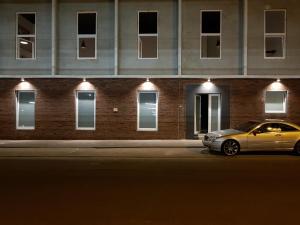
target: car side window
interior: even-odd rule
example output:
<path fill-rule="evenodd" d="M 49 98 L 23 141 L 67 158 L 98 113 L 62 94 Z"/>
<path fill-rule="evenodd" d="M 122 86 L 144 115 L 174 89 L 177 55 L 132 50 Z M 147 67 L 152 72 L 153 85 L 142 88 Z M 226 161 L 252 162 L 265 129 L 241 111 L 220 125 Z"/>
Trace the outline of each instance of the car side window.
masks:
<path fill-rule="evenodd" d="M 258 133 L 262 133 L 277 132 L 281 129 L 280 124 L 276 123 L 268 123 L 261 126 L 261 127 L 257 129 Z"/>
<path fill-rule="evenodd" d="M 268 123 L 270 124 L 265 124 L 260 127 L 256 130 L 258 134 L 259 133 L 267 133 L 272 131 L 272 124 Z"/>
<path fill-rule="evenodd" d="M 279 124 L 279 128 L 280 128 L 282 132 L 286 132 L 299 131 L 297 129 L 289 125 L 285 124 Z"/>

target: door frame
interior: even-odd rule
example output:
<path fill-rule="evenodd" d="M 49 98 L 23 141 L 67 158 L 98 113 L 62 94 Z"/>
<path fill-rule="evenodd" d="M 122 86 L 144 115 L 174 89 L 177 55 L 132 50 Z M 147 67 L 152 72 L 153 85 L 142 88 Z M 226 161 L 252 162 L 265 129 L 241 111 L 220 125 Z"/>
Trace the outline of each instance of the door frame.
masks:
<path fill-rule="evenodd" d="M 199 133 L 199 131 L 197 131 L 197 123 L 199 123 L 196 118 L 197 118 L 197 106 L 196 108 L 197 104 L 197 97 L 199 97 L 200 99 L 199 109 L 198 109 L 200 114 L 199 116 L 201 117 L 201 94 L 195 94 L 194 97 L 194 133 L 195 135 Z"/>

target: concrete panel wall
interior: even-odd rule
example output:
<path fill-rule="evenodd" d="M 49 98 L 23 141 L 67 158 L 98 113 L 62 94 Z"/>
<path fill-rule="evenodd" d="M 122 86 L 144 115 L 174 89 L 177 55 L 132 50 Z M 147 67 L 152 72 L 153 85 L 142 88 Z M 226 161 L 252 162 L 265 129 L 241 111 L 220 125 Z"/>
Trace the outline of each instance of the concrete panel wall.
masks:
<path fill-rule="evenodd" d="M 262 75 L 266 74 L 271 75 L 292 75 L 290 74 L 299 75 L 300 73 L 300 41 L 299 43 L 300 33 L 299 23 L 300 19 L 300 12 L 299 1 L 291 0 L 281 1 L 283 0 L 251 0 L 249 3 L 249 37 L 248 41 L 249 47 L 248 51 L 249 57 L 248 55 L 249 74 L 255 74 Z M 287 9 L 287 21 L 286 58 L 284 59 L 264 59 L 264 9 Z"/>
<path fill-rule="evenodd" d="M 182 51 L 182 75 L 233 75 L 242 73 L 242 13 L 241 8 L 243 0 L 183 0 L 182 12 L 183 16 Z M 119 29 L 120 33 L 119 46 L 119 70 L 121 75 L 177 75 L 177 36 L 178 4 L 177 0 L 121 0 L 119 7 Z M 58 73 L 64 75 L 114 75 L 114 0 L 60 0 L 58 6 Z M 300 75 L 300 44 L 299 40 L 300 30 L 298 23 L 300 19 L 300 10 L 299 3 L 294 0 L 249 0 L 248 73 L 252 75 Z M 51 74 L 51 0 L 0 0 L 0 74 L 11 75 L 24 75 Z M 287 9 L 287 22 L 286 59 L 264 59 L 264 9 Z M 221 59 L 200 59 L 200 10 L 222 10 L 222 28 Z M 77 11 L 98 11 L 98 33 L 97 60 L 77 60 Z M 37 12 L 37 60 L 16 60 L 16 12 Z M 158 10 L 158 49 L 159 59 L 138 59 L 138 10 Z"/>
<path fill-rule="evenodd" d="M 58 60 L 58 73 L 64 75 L 102 75 L 100 74 L 111 75 L 114 73 L 114 1 L 112 0 L 91 1 L 77 0 L 72 1 L 70 0 L 63 0 L 59 2 L 58 22 L 59 20 Z M 97 11 L 97 59 L 77 59 L 77 11 Z"/>
<path fill-rule="evenodd" d="M 182 35 L 183 39 L 183 48 L 182 52 L 183 62 L 183 74 L 188 75 L 232 75 L 241 74 L 241 47 L 240 49 L 242 35 L 240 27 L 241 6 L 239 0 L 216 0 L 212 1 L 202 0 L 183 0 L 183 31 Z M 200 20 L 200 10 L 222 10 L 222 19 L 221 30 L 222 34 L 221 43 L 221 59 L 200 59 L 200 31 L 201 27 Z"/>
<path fill-rule="evenodd" d="M 119 20 L 120 24 L 120 48 L 119 52 L 120 66 L 120 74 L 127 75 L 125 74 L 134 75 L 138 74 L 149 75 L 177 75 L 177 0 L 147 0 L 143 1 L 137 0 L 120 0 L 120 16 Z M 138 10 L 142 11 L 153 10 L 158 11 L 158 59 L 138 59 Z"/>
<path fill-rule="evenodd" d="M 44 0 L 38 1 L 34 0 L 14 1 L 16 0 L 8 1 L 1 0 L 0 3 L 0 50 L 0 74 L 17 75 L 21 75 L 50 74 L 51 68 L 51 0 Z M 36 60 L 16 60 L 16 12 L 36 12 Z"/>

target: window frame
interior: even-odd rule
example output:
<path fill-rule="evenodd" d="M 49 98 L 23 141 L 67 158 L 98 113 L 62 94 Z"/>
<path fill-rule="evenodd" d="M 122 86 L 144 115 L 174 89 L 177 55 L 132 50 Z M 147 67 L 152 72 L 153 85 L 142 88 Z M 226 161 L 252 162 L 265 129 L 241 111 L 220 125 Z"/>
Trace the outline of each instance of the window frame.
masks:
<path fill-rule="evenodd" d="M 75 93 L 76 111 L 75 115 L 76 125 L 76 130 L 89 131 L 89 130 L 94 131 L 96 130 L 96 91 L 94 90 L 76 90 Z M 79 127 L 78 124 L 79 120 L 78 115 L 79 117 L 78 108 L 79 110 L 78 97 L 78 93 L 88 93 L 90 92 L 94 93 L 94 123 L 93 127 Z"/>
<path fill-rule="evenodd" d="M 264 59 L 286 59 L 286 47 L 287 29 L 287 10 L 285 9 L 268 9 L 264 10 Z M 267 33 L 266 30 L 266 16 L 267 12 L 284 12 L 284 33 Z M 268 57 L 266 51 L 266 39 L 269 38 L 281 38 L 283 42 L 282 49 L 283 47 L 282 52 L 283 56 L 281 57 Z"/>
<path fill-rule="evenodd" d="M 36 91 L 34 90 L 17 90 L 15 91 L 16 99 L 16 130 L 35 130 L 36 121 Z M 19 101 L 20 97 L 19 97 L 21 92 L 33 92 L 34 94 L 34 122 L 34 126 L 22 127 L 24 126 L 19 126 L 19 108 L 20 110 Z"/>
<path fill-rule="evenodd" d="M 154 90 L 145 91 L 143 90 L 137 92 L 137 131 L 141 131 L 156 132 L 158 131 L 158 121 L 159 117 L 158 117 L 159 99 L 159 92 Z M 140 94 L 143 93 L 155 93 L 156 95 L 156 121 L 155 128 L 140 128 Z"/>
<path fill-rule="evenodd" d="M 37 12 L 16 12 L 16 60 L 36 60 L 37 58 L 36 54 L 37 44 Z M 35 18 L 35 30 L 34 34 L 26 35 L 19 35 L 18 29 L 19 25 L 19 23 L 18 16 L 21 14 L 34 14 Z M 19 51 L 18 40 L 19 38 L 23 38 L 21 37 L 26 38 L 34 38 L 35 42 L 34 41 L 33 57 L 31 58 L 20 58 L 19 55 L 20 49 Z"/>
<path fill-rule="evenodd" d="M 77 11 L 77 22 L 76 26 L 77 32 L 77 39 L 76 37 L 77 45 L 76 43 L 77 49 L 77 60 L 96 60 L 97 58 L 98 50 L 97 52 L 98 40 L 97 41 L 98 33 L 98 12 L 96 11 Z M 96 14 L 95 29 L 95 34 L 79 34 L 79 28 L 78 30 L 79 20 L 79 14 Z M 95 40 L 95 56 L 93 57 L 80 57 L 79 50 L 80 52 L 80 44 L 79 42 L 80 38 L 94 38 Z"/>
<path fill-rule="evenodd" d="M 138 59 L 141 60 L 155 60 L 159 59 L 159 40 L 158 42 L 159 36 L 159 11 L 157 10 L 138 10 L 138 21 L 137 25 L 138 33 L 137 37 L 138 53 Z M 140 13 L 156 13 L 157 17 L 157 33 L 155 34 L 140 34 L 140 28 L 139 30 L 140 20 Z M 146 58 L 141 57 L 140 52 L 140 37 L 156 37 L 157 46 L 156 53 L 156 57 Z"/>
<path fill-rule="evenodd" d="M 223 42 L 222 39 L 222 35 L 223 17 L 223 10 L 219 9 L 211 10 L 203 9 L 205 10 L 200 10 L 200 41 L 200 59 L 211 60 L 209 59 L 216 60 L 221 60 L 222 58 L 222 46 Z M 203 12 L 219 12 L 220 14 L 220 33 L 202 33 L 202 16 Z M 202 57 L 202 39 L 203 35 L 205 37 L 220 37 L 220 56 L 218 57 Z"/>
<path fill-rule="evenodd" d="M 286 114 L 287 112 L 287 103 L 288 95 L 288 91 L 283 90 L 281 91 L 274 91 L 272 90 L 270 91 L 271 90 L 265 92 L 265 96 L 264 100 L 265 110 L 264 110 L 266 114 Z M 283 110 L 281 111 L 267 111 L 266 107 L 267 93 L 269 92 L 280 92 L 285 94 L 284 99 L 283 106 Z"/>

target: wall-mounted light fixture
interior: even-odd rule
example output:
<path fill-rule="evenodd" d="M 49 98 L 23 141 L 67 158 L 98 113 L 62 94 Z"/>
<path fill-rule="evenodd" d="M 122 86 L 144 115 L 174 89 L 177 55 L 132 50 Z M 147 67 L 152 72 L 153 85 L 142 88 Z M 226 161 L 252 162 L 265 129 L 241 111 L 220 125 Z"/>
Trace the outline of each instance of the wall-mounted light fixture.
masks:
<path fill-rule="evenodd" d="M 84 82 L 86 82 L 86 78 L 84 76 L 83 81 Z"/>
<path fill-rule="evenodd" d="M 25 79 L 23 78 L 21 78 L 21 82 L 25 82 Z"/>
<path fill-rule="evenodd" d="M 20 43 L 24 45 L 28 45 L 30 43 L 27 41 L 22 41 L 24 40 L 20 41 Z"/>

